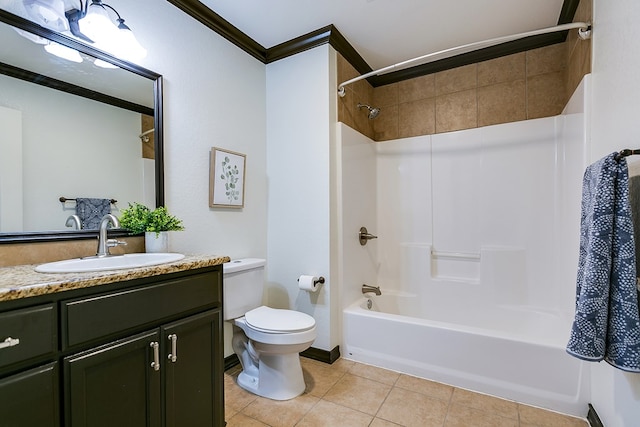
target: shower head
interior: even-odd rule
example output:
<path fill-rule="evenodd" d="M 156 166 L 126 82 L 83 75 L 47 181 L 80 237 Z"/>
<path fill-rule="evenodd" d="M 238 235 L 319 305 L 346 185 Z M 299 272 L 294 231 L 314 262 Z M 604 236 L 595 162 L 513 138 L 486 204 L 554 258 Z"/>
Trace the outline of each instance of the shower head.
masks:
<path fill-rule="evenodd" d="M 358 109 L 365 108 L 367 108 L 369 112 L 367 117 L 371 120 L 375 119 L 380 113 L 380 109 L 378 108 L 372 107 L 369 105 L 358 103 L 357 105 Z"/>

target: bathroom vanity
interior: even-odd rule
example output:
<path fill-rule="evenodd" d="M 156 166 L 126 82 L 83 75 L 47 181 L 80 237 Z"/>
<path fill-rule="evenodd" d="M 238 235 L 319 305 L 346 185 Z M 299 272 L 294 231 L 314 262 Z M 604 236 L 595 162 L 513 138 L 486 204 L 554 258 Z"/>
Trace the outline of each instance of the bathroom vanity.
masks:
<path fill-rule="evenodd" d="M 224 426 L 222 312 L 222 263 L 229 261 L 228 257 L 188 257 L 180 261 L 151 267 L 95 273 L 41 274 L 33 271 L 34 266 L 20 266 L 0 269 L 0 426 L 58 426 Z"/>

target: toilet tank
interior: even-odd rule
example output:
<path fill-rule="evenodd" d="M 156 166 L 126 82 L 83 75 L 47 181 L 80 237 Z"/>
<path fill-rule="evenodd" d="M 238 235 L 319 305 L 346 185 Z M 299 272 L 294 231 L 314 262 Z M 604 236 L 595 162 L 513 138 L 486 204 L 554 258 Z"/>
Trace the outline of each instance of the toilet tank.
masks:
<path fill-rule="evenodd" d="M 264 267 L 266 262 L 264 259 L 249 258 L 235 260 L 223 264 L 223 312 L 224 320 L 228 320 L 238 318 L 242 316 L 247 312 L 262 305 L 262 301 L 264 285 Z"/>

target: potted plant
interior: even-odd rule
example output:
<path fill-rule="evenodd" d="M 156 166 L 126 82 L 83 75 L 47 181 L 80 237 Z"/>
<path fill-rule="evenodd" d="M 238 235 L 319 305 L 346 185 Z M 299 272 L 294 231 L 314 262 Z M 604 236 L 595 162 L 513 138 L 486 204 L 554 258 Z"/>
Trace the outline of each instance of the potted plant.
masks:
<path fill-rule="evenodd" d="M 121 228 L 129 230 L 131 234 L 136 234 L 145 233 L 145 247 L 147 252 L 168 252 L 168 231 L 182 231 L 184 228 L 182 221 L 176 217 L 169 214 L 166 208 L 162 206 L 151 211 L 147 206 L 134 202 L 133 204 L 129 203 L 129 207 L 123 210 L 119 219 Z"/>

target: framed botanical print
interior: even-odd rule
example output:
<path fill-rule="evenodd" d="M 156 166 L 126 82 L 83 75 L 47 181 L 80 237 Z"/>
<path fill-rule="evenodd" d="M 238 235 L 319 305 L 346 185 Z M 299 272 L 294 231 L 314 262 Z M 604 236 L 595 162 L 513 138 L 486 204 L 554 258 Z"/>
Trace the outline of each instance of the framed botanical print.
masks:
<path fill-rule="evenodd" d="M 212 147 L 210 154 L 210 172 L 209 195 L 209 207 L 219 207 L 240 208 L 244 207 L 244 193 L 245 175 L 246 155 L 220 148 Z"/>

